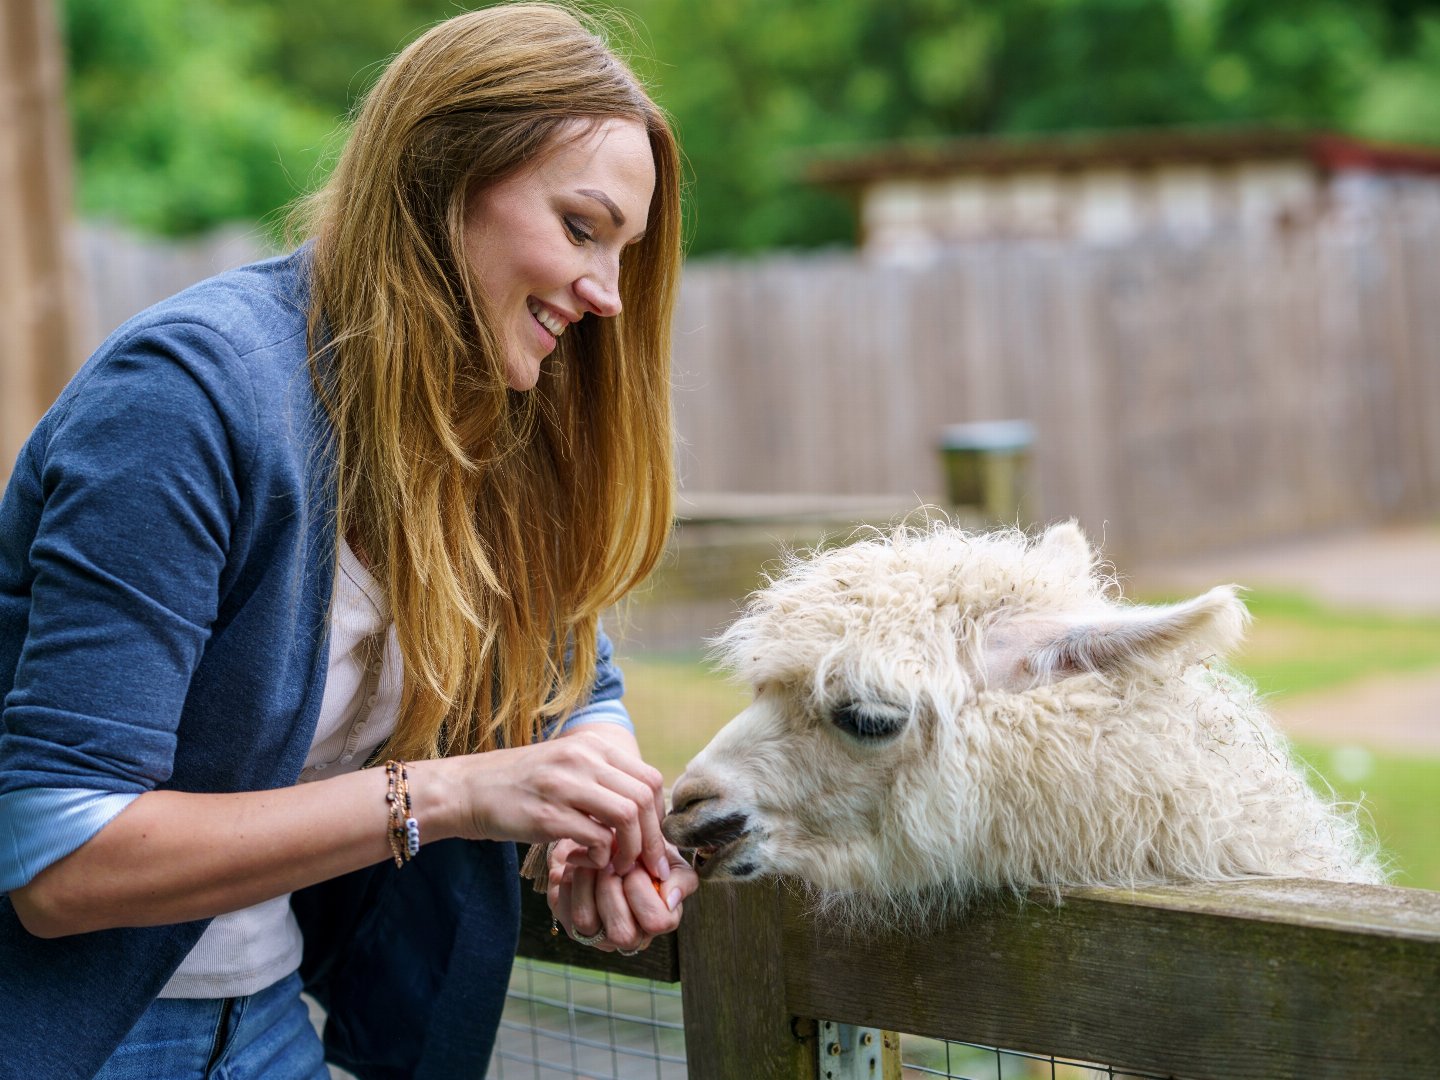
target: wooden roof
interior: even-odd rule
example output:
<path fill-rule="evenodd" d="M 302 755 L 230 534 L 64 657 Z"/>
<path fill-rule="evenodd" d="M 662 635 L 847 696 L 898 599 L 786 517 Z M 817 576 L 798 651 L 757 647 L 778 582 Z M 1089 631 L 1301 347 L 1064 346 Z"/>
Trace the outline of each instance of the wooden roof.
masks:
<path fill-rule="evenodd" d="M 1330 132 L 1267 128 L 1158 128 L 1032 136 L 978 136 L 927 142 L 898 142 L 845 151 L 820 152 L 806 165 L 805 178 L 822 186 L 860 186 L 883 179 L 944 177 L 968 174 L 998 174 L 1037 170 L 1066 171 L 1102 166 L 1138 169 L 1175 165 L 1223 165 L 1247 162 L 1303 159 L 1324 173 L 1356 169 L 1390 172 L 1440 174 L 1440 147 L 1376 142 Z"/>

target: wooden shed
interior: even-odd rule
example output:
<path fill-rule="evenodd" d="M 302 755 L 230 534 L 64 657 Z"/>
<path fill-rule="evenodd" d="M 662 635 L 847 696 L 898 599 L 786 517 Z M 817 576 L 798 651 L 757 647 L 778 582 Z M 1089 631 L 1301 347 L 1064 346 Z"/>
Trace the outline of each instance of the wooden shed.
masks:
<path fill-rule="evenodd" d="M 1178 128 L 1034 137 L 990 137 L 885 145 L 816 159 L 807 170 L 811 182 L 851 192 L 858 203 L 861 248 L 872 254 L 907 256 L 974 241 L 1051 239 L 1113 245 L 1156 234 L 1197 242 L 1225 232 L 1252 234 L 1290 229 L 1336 215 L 1359 214 L 1417 189 L 1440 190 L 1440 148 L 1379 143 L 1327 132 L 1258 128 L 1184 129 Z"/>

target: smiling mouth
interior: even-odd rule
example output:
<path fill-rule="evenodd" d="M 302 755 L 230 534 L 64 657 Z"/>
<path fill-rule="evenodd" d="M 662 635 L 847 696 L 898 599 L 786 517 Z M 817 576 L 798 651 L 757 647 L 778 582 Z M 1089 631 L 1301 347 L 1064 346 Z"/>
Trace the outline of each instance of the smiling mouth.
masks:
<path fill-rule="evenodd" d="M 564 333 L 569 323 L 557 316 L 535 300 L 529 300 L 527 304 L 527 308 L 536 322 L 550 334 L 557 339 Z"/>

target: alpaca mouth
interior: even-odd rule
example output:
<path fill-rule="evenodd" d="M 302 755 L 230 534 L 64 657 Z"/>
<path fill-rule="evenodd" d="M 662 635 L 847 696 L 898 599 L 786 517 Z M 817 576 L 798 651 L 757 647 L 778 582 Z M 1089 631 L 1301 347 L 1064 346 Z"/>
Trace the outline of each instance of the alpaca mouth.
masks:
<path fill-rule="evenodd" d="M 727 861 L 732 861 L 732 857 L 744 846 L 750 835 L 748 831 L 724 843 L 699 846 L 693 849 L 693 865 L 699 877 L 703 880 L 724 872 Z M 748 876 L 748 874 L 741 874 L 737 876 Z M 737 866 L 737 870 L 743 867 Z"/>
<path fill-rule="evenodd" d="M 745 876 L 754 872 L 752 863 L 734 860 L 734 856 L 745 846 L 753 831 L 750 819 L 743 813 L 726 813 L 697 824 L 685 819 L 694 817 L 693 811 L 689 816 L 683 811 L 667 816 L 662 828 L 666 836 L 679 847 L 693 854 L 693 866 L 702 879 L 722 873 L 729 867 L 731 876 Z"/>

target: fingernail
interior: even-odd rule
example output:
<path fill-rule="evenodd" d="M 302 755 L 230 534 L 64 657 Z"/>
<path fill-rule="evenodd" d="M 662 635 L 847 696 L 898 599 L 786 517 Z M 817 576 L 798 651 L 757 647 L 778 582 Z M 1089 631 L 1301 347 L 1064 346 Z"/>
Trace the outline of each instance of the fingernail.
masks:
<path fill-rule="evenodd" d="M 681 903 L 682 895 L 680 888 L 675 888 L 670 891 L 667 897 L 667 905 L 669 910 L 674 911 L 676 907 Z"/>
<path fill-rule="evenodd" d="M 660 881 L 667 881 L 671 874 L 671 869 L 669 865 L 668 859 L 661 859 L 658 864 L 658 871 L 657 876 Z"/>

